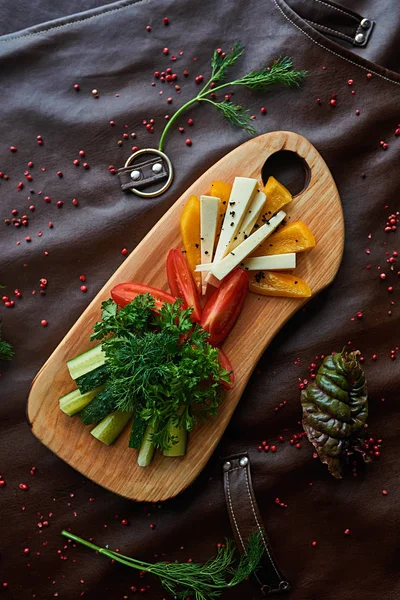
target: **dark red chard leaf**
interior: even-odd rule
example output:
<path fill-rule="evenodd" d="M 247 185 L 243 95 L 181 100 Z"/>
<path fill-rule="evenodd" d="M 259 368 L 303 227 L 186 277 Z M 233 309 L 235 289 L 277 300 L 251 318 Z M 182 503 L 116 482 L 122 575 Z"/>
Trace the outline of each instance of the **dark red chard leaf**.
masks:
<path fill-rule="evenodd" d="M 318 370 L 315 381 L 302 391 L 301 400 L 303 411 L 303 426 L 309 440 L 314 446 L 322 462 L 327 465 L 330 473 L 337 478 L 342 478 L 341 464 L 348 456 L 356 451 L 360 451 L 363 455 L 365 462 L 369 461 L 362 448 L 363 444 L 358 436 L 365 425 L 368 415 L 368 404 L 366 380 L 363 370 L 358 359 L 359 351 L 351 352 L 344 351 L 326 357 Z"/>

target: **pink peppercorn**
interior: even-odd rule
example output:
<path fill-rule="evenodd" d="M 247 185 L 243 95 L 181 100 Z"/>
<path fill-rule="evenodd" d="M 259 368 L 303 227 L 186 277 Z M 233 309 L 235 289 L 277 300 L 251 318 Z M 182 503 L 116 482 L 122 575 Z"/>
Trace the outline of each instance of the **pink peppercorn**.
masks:
<path fill-rule="evenodd" d="M 48 325 L 48 321 L 44 319 L 42 321 L 41 319 L 41 324 L 44 328 L 45 327 Z"/>
<path fill-rule="evenodd" d="M 80 150 L 79 152 L 79 156 L 82 157 L 86 156 L 85 155 L 85 154 L 84 150 Z"/>
<path fill-rule="evenodd" d="M 260 110 L 261 114 L 265 114 L 267 113 L 267 109 L 264 107 L 263 106 Z"/>
<path fill-rule="evenodd" d="M 74 87 L 75 91 L 79 91 L 80 87 L 78 84 L 74 84 Z"/>
<path fill-rule="evenodd" d="M 169 19 L 166 17 L 164 17 L 163 20 L 164 25 L 167 25 L 165 26 L 169 25 Z"/>
<path fill-rule="evenodd" d="M 9 148 L 11 152 L 15 152 L 17 151 L 17 147 L 13 146 L 9 146 L 11 147 Z"/>
<path fill-rule="evenodd" d="M 127 256 L 128 252 L 127 248 L 123 248 L 121 251 L 121 254 L 125 256 L 126 254 Z"/>
<path fill-rule="evenodd" d="M 192 141 L 189 137 L 187 140 L 186 138 L 186 145 L 188 146 L 192 146 Z"/>
<path fill-rule="evenodd" d="M 84 162 L 82 166 L 83 166 L 84 169 L 89 169 L 89 164 L 86 162 Z"/>
<path fill-rule="evenodd" d="M 170 54 L 169 53 L 169 50 L 166 46 L 163 50 L 163 54 L 166 55 Z"/>
<path fill-rule="evenodd" d="M 122 519 L 121 522 L 122 525 L 125 526 L 129 525 L 129 521 L 126 519 Z"/>

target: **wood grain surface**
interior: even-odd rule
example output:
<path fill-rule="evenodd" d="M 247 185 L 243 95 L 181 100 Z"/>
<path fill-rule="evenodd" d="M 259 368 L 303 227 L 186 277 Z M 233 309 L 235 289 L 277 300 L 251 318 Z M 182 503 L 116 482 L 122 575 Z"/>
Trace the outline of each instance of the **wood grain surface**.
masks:
<path fill-rule="evenodd" d="M 298 255 L 298 265 L 295 272 L 309 283 L 314 295 L 331 283 L 340 265 L 344 242 L 344 224 L 341 203 L 335 183 L 326 164 L 312 145 L 304 138 L 292 132 L 272 132 L 253 139 L 235 149 L 204 173 L 175 203 L 124 262 L 90 304 L 50 357 L 34 379 L 28 400 L 27 413 L 34 435 L 53 452 L 84 475 L 107 489 L 136 501 L 162 501 L 175 496 L 187 487 L 203 469 L 223 434 L 251 374 L 261 355 L 279 330 L 308 300 L 260 296 L 249 292 L 237 324 L 223 346 L 235 369 L 236 381 L 234 389 L 224 394 L 218 416 L 199 426 L 190 435 L 187 455 L 182 458 L 165 458 L 158 452 L 151 466 L 141 469 L 136 462 L 137 452 L 128 448 L 129 425 L 113 446 L 107 447 L 90 436 L 90 427 L 84 427 L 78 417 L 70 418 L 58 409 L 58 398 L 75 388 L 65 362 L 90 347 L 89 339 L 94 323 L 99 319 L 101 302 L 110 296 L 110 289 L 119 282 L 136 281 L 168 290 L 165 266 L 166 254 L 171 247 L 181 245 L 179 218 L 186 200 L 192 195 L 208 194 L 212 180 L 221 180 L 231 184 L 236 176 L 255 177 L 261 182 L 261 170 L 268 156 L 282 149 L 295 152 L 306 161 L 310 170 L 309 182 L 305 189 L 285 208 L 290 221 L 303 220 L 313 232 L 318 245 L 310 251 Z"/>

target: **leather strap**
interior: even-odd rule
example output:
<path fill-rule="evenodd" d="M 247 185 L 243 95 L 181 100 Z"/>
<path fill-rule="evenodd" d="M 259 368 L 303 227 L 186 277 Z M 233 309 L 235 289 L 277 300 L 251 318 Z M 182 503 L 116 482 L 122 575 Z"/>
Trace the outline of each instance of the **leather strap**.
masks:
<path fill-rule="evenodd" d="M 240 552 L 244 554 L 247 540 L 252 533 L 259 532 L 261 536 L 265 550 L 259 569 L 255 575 L 255 577 L 260 585 L 260 593 L 254 599 L 290 591 L 290 585 L 278 567 L 270 546 L 262 521 L 253 489 L 250 468 L 250 461 L 247 453 L 231 456 L 223 459 L 223 473 L 225 497 L 231 524 L 237 546 Z"/>
<path fill-rule="evenodd" d="M 294 10 L 310 25 L 315 29 L 327 37 L 341 41 L 353 46 L 364 47 L 367 45 L 375 24 L 375 21 L 370 18 L 362 16 L 355 12 L 345 7 L 330 0 L 287 0 L 290 7 Z"/>

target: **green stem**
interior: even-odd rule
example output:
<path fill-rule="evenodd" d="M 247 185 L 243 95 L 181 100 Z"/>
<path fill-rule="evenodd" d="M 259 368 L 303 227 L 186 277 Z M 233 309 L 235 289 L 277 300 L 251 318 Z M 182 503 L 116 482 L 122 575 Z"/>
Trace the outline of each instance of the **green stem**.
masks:
<path fill-rule="evenodd" d="M 168 132 L 172 125 L 185 110 L 197 102 L 200 98 L 200 96 L 196 96 L 196 97 L 186 103 L 179 109 L 177 111 L 171 118 L 167 123 L 162 133 L 159 144 L 158 150 L 162 151 L 164 146 L 165 139 Z"/>
<path fill-rule="evenodd" d="M 114 552 L 98 546 L 65 530 L 61 530 L 61 535 L 93 550 L 107 557 L 127 566 L 129 566 L 138 570 L 143 570 L 147 569 L 150 565 L 129 557 L 124 556 Z"/>
<path fill-rule="evenodd" d="M 191 106 L 197 102 L 202 101 L 206 101 L 215 105 L 213 101 L 205 97 L 209 94 L 233 85 L 240 84 L 240 81 L 229 82 L 212 89 L 209 89 L 209 86 L 212 81 L 212 77 L 202 89 L 196 97 L 191 100 L 187 102 L 180 108 L 174 114 L 167 123 L 162 132 L 158 148 L 158 150 L 163 151 L 166 136 L 171 126 L 175 123 L 179 116 Z"/>

